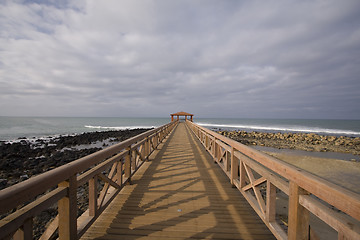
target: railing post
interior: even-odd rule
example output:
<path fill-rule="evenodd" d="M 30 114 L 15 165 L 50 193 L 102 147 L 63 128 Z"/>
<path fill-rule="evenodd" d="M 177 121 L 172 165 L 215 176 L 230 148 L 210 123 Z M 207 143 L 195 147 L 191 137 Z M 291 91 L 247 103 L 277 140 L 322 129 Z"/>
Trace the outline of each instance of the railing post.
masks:
<path fill-rule="evenodd" d="M 290 181 L 289 188 L 289 202 L 288 225 L 289 225 L 288 232 L 288 240 L 307 240 L 309 235 L 309 211 L 305 208 L 299 203 L 299 195 L 309 195 L 305 190 L 301 188 L 294 182 Z"/>
<path fill-rule="evenodd" d="M 97 176 L 94 176 L 94 178 L 91 178 L 89 181 L 89 216 L 96 216 L 97 214 L 97 207 L 98 209 L 97 202 Z"/>
<path fill-rule="evenodd" d="M 151 151 L 150 148 L 151 142 L 150 144 L 150 139 L 151 138 L 147 137 L 146 142 L 145 149 L 146 147 L 146 159 L 149 160 L 149 156 Z"/>
<path fill-rule="evenodd" d="M 117 165 L 117 173 L 118 185 L 122 186 L 123 182 L 123 162 L 121 158 Z"/>
<path fill-rule="evenodd" d="M 156 149 L 157 146 L 157 133 L 155 133 L 153 139 L 153 144 Z M 154 148 L 154 150 L 155 150 L 155 149 Z"/>
<path fill-rule="evenodd" d="M 140 149 L 140 154 L 142 161 L 143 161 L 147 160 L 145 158 L 146 155 L 145 152 L 145 143 L 147 142 L 144 142 L 143 145 L 141 145 L 139 149 Z"/>
<path fill-rule="evenodd" d="M 216 143 L 216 138 L 214 137 L 213 147 L 212 152 L 214 160 L 215 163 L 217 158 L 217 160 L 221 160 L 219 159 L 218 158 L 218 151 L 219 151 L 218 147 Z"/>
<path fill-rule="evenodd" d="M 268 222 L 273 222 L 275 221 L 276 213 L 276 187 L 268 180 L 267 179 L 266 204 L 266 215 L 265 215 L 267 223 Z"/>
<path fill-rule="evenodd" d="M 32 240 L 33 238 L 32 231 L 33 233 L 33 222 L 32 217 L 24 222 L 23 226 L 17 230 L 13 237 L 14 240 Z"/>
<path fill-rule="evenodd" d="M 226 153 L 225 159 L 226 157 L 226 171 L 230 171 L 231 165 L 231 159 L 230 161 L 231 157 L 229 157 L 229 153 L 226 149 L 225 151 L 226 151 L 225 155 Z"/>
<path fill-rule="evenodd" d="M 164 141 L 163 140 L 164 135 L 164 131 L 163 128 L 160 132 L 160 142 Z"/>
<path fill-rule="evenodd" d="M 245 177 L 246 179 L 246 171 L 244 166 L 244 162 L 240 159 L 240 188 L 242 188 L 246 186 Z"/>
<path fill-rule="evenodd" d="M 131 170 L 135 171 L 137 167 L 137 161 L 136 163 L 137 158 L 137 154 L 136 150 L 132 151 L 131 152 Z"/>
<path fill-rule="evenodd" d="M 124 168 L 125 174 L 125 179 L 129 180 L 128 181 L 128 184 L 131 184 L 131 146 L 126 149 L 128 152 L 125 157 L 125 170 Z"/>
<path fill-rule="evenodd" d="M 230 180 L 232 185 L 234 186 L 234 180 L 238 178 L 239 161 L 237 160 L 239 159 L 235 158 L 234 153 L 234 148 L 235 147 L 231 146 L 231 178 Z"/>
<path fill-rule="evenodd" d="M 58 201 L 59 225 L 59 238 L 60 240 L 64 239 L 68 240 L 77 239 L 77 188 L 76 175 L 69 177 L 69 180 L 59 183 L 59 187 L 68 187 L 68 195 Z"/>

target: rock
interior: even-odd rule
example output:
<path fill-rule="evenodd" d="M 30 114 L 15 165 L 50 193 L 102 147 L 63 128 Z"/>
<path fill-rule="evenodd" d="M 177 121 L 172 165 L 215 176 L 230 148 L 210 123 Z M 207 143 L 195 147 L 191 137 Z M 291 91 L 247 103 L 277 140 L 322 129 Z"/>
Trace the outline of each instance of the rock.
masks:
<path fill-rule="evenodd" d="M 340 137 L 334 136 L 320 135 L 313 133 L 275 133 L 259 132 L 251 131 L 253 132 L 239 131 L 238 132 L 232 131 L 223 131 L 218 131 L 223 135 L 242 143 L 246 145 L 259 145 L 267 147 L 294 149 L 300 150 L 311 151 L 326 151 L 349 153 L 357 155 L 360 155 L 360 137 L 354 138 L 342 136 Z"/>
<path fill-rule="evenodd" d="M 29 177 L 27 174 L 25 174 L 20 176 L 20 181 L 24 181 L 30 178 Z"/>
<path fill-rule="evenodd" d="M 5 186 L 6 188 L 6 186 L 8 182 L 8 180 L 6 179 L 0 179 L 0 189 L 3 189 Z"/>

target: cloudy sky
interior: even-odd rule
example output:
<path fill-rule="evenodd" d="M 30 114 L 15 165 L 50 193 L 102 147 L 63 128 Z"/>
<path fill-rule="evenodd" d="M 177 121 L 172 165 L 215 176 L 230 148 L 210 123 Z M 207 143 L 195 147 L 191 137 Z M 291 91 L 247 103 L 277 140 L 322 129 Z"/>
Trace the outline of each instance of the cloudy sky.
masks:
<path fill-rule="evenodd" d="M 109 0 L 39 1 L 1 0 L 0 5 L 0 116 L 94 116 L 167 117 L 170 112 L 186 111 L 202 117 L 280 118 L 329 118 L 360 119 L 360 0 L 251 1 L 228 0 L 130 1 Z"/>

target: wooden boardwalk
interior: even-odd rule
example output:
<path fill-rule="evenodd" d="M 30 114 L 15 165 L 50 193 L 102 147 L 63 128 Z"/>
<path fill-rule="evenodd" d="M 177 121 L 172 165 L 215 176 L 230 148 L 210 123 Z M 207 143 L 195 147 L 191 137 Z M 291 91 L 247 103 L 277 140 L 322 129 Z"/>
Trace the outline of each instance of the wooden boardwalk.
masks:
<path fill-rule="evenodd" d="M 83 239 L 276 239 L 236 188 L 232 188 L 229 180 L 200 143 L 184 123 L 180 123 L 174 131 L 158 149 L 151 156 L 150 161 L 145 163 L 132 178 L 132 185 L 126 186 L 81 238 Z"/>

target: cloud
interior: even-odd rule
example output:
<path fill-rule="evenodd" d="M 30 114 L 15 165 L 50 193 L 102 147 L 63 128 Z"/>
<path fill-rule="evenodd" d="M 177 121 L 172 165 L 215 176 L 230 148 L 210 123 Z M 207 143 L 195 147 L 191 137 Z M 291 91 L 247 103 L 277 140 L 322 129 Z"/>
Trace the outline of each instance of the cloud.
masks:
<path fill-rule="evenodd" d="M 63 1 L 6 1 L 0 5 L 0 115 L 51 115 L 86 116 L 166 116 L 171 112 L 181 110 L 192 112 L 204 117 L 223 117 L 338 118 L 360 118 L 359 96 L 360 16 L 360 2 L 347 0 L 342 2 L 334 1 L 142 1 Z"/>

